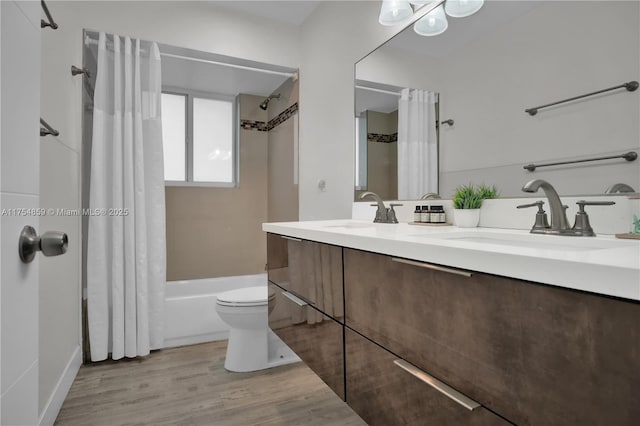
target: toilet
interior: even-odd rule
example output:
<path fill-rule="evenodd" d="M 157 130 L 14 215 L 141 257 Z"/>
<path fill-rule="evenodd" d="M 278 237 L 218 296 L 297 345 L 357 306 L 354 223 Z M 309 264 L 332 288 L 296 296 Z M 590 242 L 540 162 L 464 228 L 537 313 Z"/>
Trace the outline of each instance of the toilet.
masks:
<path fill-rule="evenodd" d="M 268 335 L 269 329 L 268 324 L 269 302 L 275 297 L 275 293 L 268 291 L 267 285 L 237 289 L 217 294 L 216 310 L 221 319 L 230 327 L 228 344 L 224 366 L 226 370 L 234 372 L 246 372 L 260 370 L 270 367 L 268 360 L 269 354 Z"/>

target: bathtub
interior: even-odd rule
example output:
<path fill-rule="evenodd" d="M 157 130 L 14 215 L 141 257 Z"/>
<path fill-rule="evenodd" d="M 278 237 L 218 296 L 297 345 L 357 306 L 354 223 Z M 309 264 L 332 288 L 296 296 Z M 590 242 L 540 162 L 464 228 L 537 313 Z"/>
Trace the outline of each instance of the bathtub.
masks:
<path fill-rule="evenodd" d="M 217 294 L 234 289 L 256 286 L 267 286 L 267 273 L 260 274 L 226 277 L 190 280 L 170 281 L 166 283 L 165 294 L 165 340 L 164 347 L 173 347 L 227 339 L 229 331 L 227 326 L 219 317 L 215 308 Z"/>

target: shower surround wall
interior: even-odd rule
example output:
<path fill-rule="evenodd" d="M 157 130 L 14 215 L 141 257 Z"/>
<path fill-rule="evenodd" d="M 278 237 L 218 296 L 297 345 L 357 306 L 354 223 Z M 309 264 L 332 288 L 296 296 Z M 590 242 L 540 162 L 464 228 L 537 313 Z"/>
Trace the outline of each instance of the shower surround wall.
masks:
<path fill-rule="evenodd" d="M 280 99 L 271 99 L 268 110 L 269 126 L 268 139 L 268 214 L 267 212 L 268 222 L 298 221 L 298 101 L 299 87 L 297 78 L 289 78 L 273 94 L 280 94 Z"/>
<path fill-rule="evenodd" d="M 266 242 L 261 224 L 268 221 L 297 221 L 298 210 L 297 169 L 297 82 L 290 78 L 273 93 L 281 93 L 280 99 L 271 99 L 267 112 L 258 107 L 265 97 L 249 95 L 240 95 L 240 125 L 239 152 L 240 174 L 238 188 L 229 188 L 176 186 L 166 187 L 167 270 L 167 281 L 186 280 L 257 274 L 264 272 L 266 261 Z"/>
<path fill-rule="evenodd" d="M 200 187 L 166 187 L 167 272 L 168 281 L 243 275 L 264 272 L 266 260 L 266 241 L 260 225 L 267 220 L 267 132 L 241 126 L 239 136 L 240 171 L 238 188 Z M 267 122 L 267 113 L 258 107 L 264 97 L 240 95 L 240 119 L 251 122 Z"/>

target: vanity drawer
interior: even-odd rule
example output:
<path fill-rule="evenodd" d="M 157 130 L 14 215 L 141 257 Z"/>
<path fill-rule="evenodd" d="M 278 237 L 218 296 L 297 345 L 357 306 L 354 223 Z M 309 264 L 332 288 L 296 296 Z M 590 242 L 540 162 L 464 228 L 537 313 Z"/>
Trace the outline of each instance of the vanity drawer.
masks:
<path fill-rule="evenodd" d="M 512 279 L 399 259 L 377 254 L 344 249 L 346 325 L 352 328 L 417 366 L 437 373 L 439 378 L 500 415 L 519 425 L 640 425 L 640 304 Z"/>
<path fill-rule="evenodd" d="M 282 288 L 270 283 L 268 291 L 276 296 L 269 303 L 269 326 L 334 392 L 344 400 L 344 367 L 343 326 Z"/>
<path fill-rule="evenodd" d="M 346 377 L 347 403 L 370 425 L 409 425 L 460 426 L 469 425 L 496 426 L 509 425 L 510 423 L 495 415 L 474 401 L 436 380 L 426 372 L 420 370 L 400 359 L 388 351 L 347 328 L 345 332 L 346 358 Z"/>
<path fill-rule="evenodd" d="M 341 322 L 344 322 L 344 305 L 342 267 L 342 247 L 341 247 L 273 234 L 267 234 L 268 270 L 269 280 L 309 303 L 327 315 Z"/>

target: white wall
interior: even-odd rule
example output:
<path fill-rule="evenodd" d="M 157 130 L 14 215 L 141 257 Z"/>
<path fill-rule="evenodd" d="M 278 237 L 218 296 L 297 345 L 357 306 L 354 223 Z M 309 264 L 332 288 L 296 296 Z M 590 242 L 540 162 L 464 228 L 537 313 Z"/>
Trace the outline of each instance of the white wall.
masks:
<path fill-rule="evenodd" d="M 300 178 L 299 183 L 300 197 L 299 220 L 346 218 L 351 217 L 351 205 L 354 195 L 354 64 L 388 38 L 397 29 L 378 25 L 380 3 L 375 1 L 330 1 L 322 3 L 310 18 L 304 23 L 301 34 L 300 91 Z M 317 187 L 320 180 L 325 181 L 326 185 L 324 192 Z"/>
<path fill-rule="evenodd" d="M 441 71 L 438 62 L 429 57 L 414 54 L 410 51 L 389 49 L 382 48 L 358 62 L 356 68 L 356 78 L 395 86 L 425 89 L 435 88 L 440 86 Z"/>
<path fill-rule="evenodd" d="M 31 225 L 40 233 L 39 215 L 26 212 L 12 214 L 10 209 L 37 209 L 39 205 L 39 136 L 38 129 L 40 49 L 40 2 L 24 2 L 2 1 L 0 5 L 0 53 L 2 73 L 0 80 L 1 106 L 0 156 L 1 160 L 1 173 L 0 200 L 1 208 L 9 213 L 2 215 L 1 224 L 0 268 L 1 272 L 0 303 L 1 320 L 0 339 L 0 398 L 1 414 L 0 423 L 4 425 L 33 425 L 38 422 L 38 279 L 39 253 L 33 263 L 25 264 L 20 261 L 17 251 L 18 237 L 24 225 Z"/>

